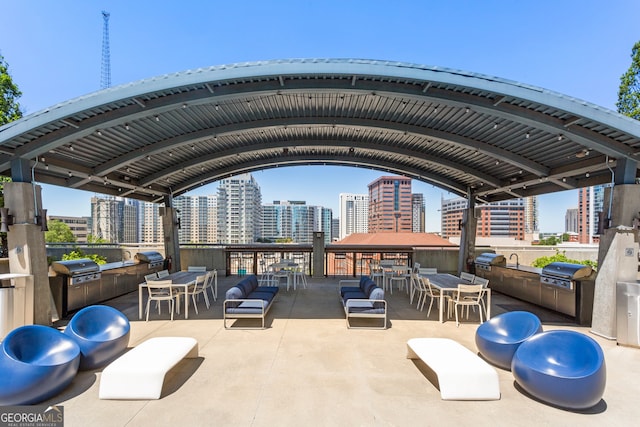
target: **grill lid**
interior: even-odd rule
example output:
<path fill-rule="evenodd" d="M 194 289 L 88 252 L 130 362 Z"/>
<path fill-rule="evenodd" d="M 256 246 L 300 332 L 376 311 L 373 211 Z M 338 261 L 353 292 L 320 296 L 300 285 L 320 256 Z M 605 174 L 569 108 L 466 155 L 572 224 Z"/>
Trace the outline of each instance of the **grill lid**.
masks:
<path fill-rule="evenodd" d="M 592 274 L 592 267 L 587 265 L 566 263 L 564 262 L 553 262 L 543 268 L 541 274 L 545 276 L 562 278 L 571 280 L 575 280 L 587 277 Z"/>
<path fill-rule="evenodd" d="M 101 272 L 98 264 L 92 260 L 87 258 L 82 259 L 59 261 L 55 261 L 52 263 L 52 267 L 55 272 L 71 276 Z"/>
<path fill-rule="evenodd" d="M 135 259 L 139 262 L 150 263 L 156 263 L 164 261 L 163 257 L 159 252 L 155 251 L 146 251 L 144 252 L 139 252 L 135 255 Z"/>
<path fill-rule="evenodd" d="M 483 253 L 475 259 L 475 264 L 488 265 L 506 265 L 506 260 L 504 256 L 500 254 L 490 253 Z"/>

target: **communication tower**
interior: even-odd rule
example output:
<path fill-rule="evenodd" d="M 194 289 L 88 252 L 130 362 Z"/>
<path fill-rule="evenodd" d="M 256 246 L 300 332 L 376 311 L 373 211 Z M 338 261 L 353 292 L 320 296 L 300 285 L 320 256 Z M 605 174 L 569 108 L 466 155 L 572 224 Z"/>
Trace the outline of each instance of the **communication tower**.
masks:
<path fill-rule="evenodd" d="M 109 21 L 110 13 L 102 10 L 103 22 L 103 30 L 102 51 L 101 74 L 101 89 L 107 88 L 111 86 L 110 55 L 109 38 Z"/>

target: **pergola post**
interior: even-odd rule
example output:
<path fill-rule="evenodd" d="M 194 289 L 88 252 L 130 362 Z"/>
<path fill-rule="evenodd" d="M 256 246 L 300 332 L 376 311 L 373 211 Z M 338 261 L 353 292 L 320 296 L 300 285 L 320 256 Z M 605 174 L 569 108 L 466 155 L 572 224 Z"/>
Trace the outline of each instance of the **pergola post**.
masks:
<path fill-rule="evenodd" d="M 313 233 L 312 272 L 312 278 L 320 278 L 324 277 L 324 261 L 325 253 L 324 232 L 315 232 Z"/>
<path fill-rule="evenodd" d="M 463 213 L 462 226 L 459 246 L 458 275 L 462 272 L 467 270 L 467 265 L 473 260 L 475 252 L 476 235 L 477 227 L 477 220 L 475 216 L 475 200 L 469 189 L 467 196 L 468 203 L 467 210 Z"/>
<path fill-rule="evenodd" d="M 45 211 L 42 210 L 41 187 L 31 182 L 30 165 L 28 159 L 19 158 L 12 161 L 12 182 L 4 183 L 4 206 L 12 217 L 13 224 L 8 226 L 7 238 L 9 257 L 9 269 L 12 274 L 25 274 L 33 276 L 33 281 L 29 280 L 25 289 L 21 289 L 24 306 L 14 308 L 25 312 L 14 314 L 14 318 L 23 318 L 25 324 L 51 325 L 52 321 L 52 297 L 49 285 L 48 274 L 48 268 L 44 235 L 42 224 L 46 224 Z"/>
<path fill-rule="evenodd" d="M 616 311 L 616 290 L 617 282 L 622 281 L 637 282 L 637 276 L 639 243 L 640 237 L 638 227 L 640 219 L 640 185 L 635 183 L 636 179 L 637 162 L 618 160 L 614 178 L 614 187 L 605 189 L 604 206 L 604 213 L 609 216 L 606 220 L 608 227 L 600 237 L 598 260 L 598 271 L 595 283 L 592 323 L 592 333 L 614 340 L 617 336 Z"/>
<path fill-rule="evenodd" d="M 171 265 L 170 272 L 180 271 L 181 267 L 180 254 L 178 229 L 179 223 L 179 219 L 177 215 L 177 210 L 173 206 L 173 198 L 170 196 L 165 196 L 165 205 L 164 210 L 161 214 L 164 237 L 165 258 L 171 258 Z"/>

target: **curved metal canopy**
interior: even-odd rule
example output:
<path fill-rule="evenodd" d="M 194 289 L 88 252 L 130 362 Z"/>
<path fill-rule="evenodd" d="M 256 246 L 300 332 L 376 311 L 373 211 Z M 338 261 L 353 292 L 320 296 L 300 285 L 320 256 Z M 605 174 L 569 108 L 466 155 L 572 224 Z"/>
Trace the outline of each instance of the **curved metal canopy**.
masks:
<path fill-rule="evenodd" d="M 612 172 L 622 159 L 638 177 L 637 162 L 640 152 L 640 123 L 609 110 L 550 91 L 494 77 L 436 67 L 363 60 L 308 59 L 261 62 L 212 67 L 157 77 L 96 92 L 52 107 L 0 128 L 0 174 L 16 177 L 19 165 L 28 165 L 38 182 L 155 202 L 190 191 L 199 186 L 241 173 L 280 166 L 299 165 L 340 165 L 365 167 L 403 175 L 430 183 L 461 196 L 471 195 L 481 201 L 492 201 L 539 194 L 611 182 Z"/>

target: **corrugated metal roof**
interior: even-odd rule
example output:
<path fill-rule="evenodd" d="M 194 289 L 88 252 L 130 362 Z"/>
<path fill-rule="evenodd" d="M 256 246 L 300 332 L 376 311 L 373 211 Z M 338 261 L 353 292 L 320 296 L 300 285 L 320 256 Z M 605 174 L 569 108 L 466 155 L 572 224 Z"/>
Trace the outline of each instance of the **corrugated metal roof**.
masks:
<path fill-rule="evenodd" d="M 161 76 L 100 91 L 53 106 L 0 128 L 0 174 L 9 175 L 12 161 L 29 159 L 39 182 L 156 202 L 235 174 L 284 165 L 329 164 L 367 167 L 404 175 L 433 184 L 462 196 L 470 192 L 482 202 L 520 197 L 611 182 L 611 171 L 622 158 L 636 167 L 640 148 L 640 123 L 609 110 L 547 90 L 494 77 L 443 68 L 391 62 L 359 60 L 308 59 L 259 62 L 206 68 Z"/>

